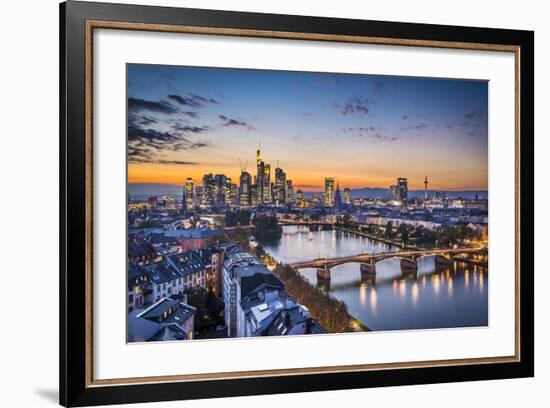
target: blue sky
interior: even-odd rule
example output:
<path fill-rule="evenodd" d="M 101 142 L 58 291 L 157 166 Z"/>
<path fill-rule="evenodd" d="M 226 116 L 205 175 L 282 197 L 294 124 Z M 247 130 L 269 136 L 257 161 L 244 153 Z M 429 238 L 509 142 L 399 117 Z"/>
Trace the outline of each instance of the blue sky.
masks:
<path fill-rule="evenodd" d="M 275 71 L 145 65 L 128 65 L 128 114 L 129 182 L 179 183 L 189 176 L 198 180 L 206 173 L 223 173 L 236 179 L 240 173 L 239 160 L 249 163 L 248 170 L 253 173 L 256 147 L 261 143 L 262 157 L 274 167 L 278 162 L 295 184 L 306 190 L 318 190 L 326 176 L 335 177 L 343 187 L 386 187 L 398 177 L 408 177 L 411 188 L 422 187 L 423 176 L 427 173 L 434 189 L 487 189 L 487 114 L 488 82 L 482 81 Z"/>

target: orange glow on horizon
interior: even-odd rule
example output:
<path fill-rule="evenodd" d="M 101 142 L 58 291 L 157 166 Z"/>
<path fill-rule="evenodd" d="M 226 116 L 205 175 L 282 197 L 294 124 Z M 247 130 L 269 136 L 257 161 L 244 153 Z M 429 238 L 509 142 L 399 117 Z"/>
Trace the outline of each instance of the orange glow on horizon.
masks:
<path fill-rule="evenodd" d="M 191 177 L 195 183 L 200 183 L 204 175 L 209 173 L 218 174 L 224 174 L 231 178 L 233 183 L 239 184 L 240 170 L 234 166 L 214 165 L 206 167 L 202 165 L 186 165 L 147 163 L 128 163 L 128 183 L 148 183 L 171 184 L 179 185 L 184 183 L 186 178 Z M 346 172 L 346 174 L 335 174 L 329 171 L 325 172 L 321 169 L 312 174 L 311 170 L 299 174 L 281 166 L 285 171 L 288 179 L 292 180 L 295 191 L 299 189 L 306 192 L 324 191 L 324 177 L 334 177 L 342 190 L 346 188 L 357 189 L 369 187 L 387 189 L 390 185 L 395 184 L 396 179 L 400 174 L 395 175 L 391 170 L 387 171 L 388 175 L 360 176 Z M 435 179 L 429 186 L 429 190 L 487 190 L 487 185 L 480 185 L 478 180 L 472 180 L 469 184 L 462 180 L 458 183 L 445 183 Z M 424 190 L 423 177 L 409 177 L 409 190 Z M 255 168 L 247 170 L 254 177 Z M 274 178 L 274 166 L 272 166 L 272 181 Z"/>

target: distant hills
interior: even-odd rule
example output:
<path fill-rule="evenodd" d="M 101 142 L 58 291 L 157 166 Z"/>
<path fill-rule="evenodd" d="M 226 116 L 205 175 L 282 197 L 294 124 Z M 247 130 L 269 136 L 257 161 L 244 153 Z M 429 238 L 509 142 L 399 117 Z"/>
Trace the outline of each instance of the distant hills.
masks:
<path fill-rule="evenodd" d="M 488 198 L 488 192 L 484 190 L 451 191 L 441 190 L 428 190 L 428 196 L 431 198 L 438 192 L 444 191 L 449 198 L 460 198 L 471 199 L 475 198 L 477 193 L 479 198 Z M 389 189 L 379 188 L 370 188 L 366 187 L 361 189 L 352 189 L 351 194 L 352 198 L 357 198 L 361 197 L 370 198 L 387 198 L 389 195 Z M 409 190 L 408 194 L 409 198 L 419 198 L 424 197 L 424 190 Z"/>

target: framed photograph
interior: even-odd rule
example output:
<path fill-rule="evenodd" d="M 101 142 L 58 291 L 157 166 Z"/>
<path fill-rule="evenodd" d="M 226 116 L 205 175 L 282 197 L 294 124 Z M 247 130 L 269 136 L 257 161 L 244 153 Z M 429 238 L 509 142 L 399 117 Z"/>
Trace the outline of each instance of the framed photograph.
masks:
<path fill-rule="evenodd" d="M 60 141 L 61 224 L 60 263 L 60 404 L 77 406 L 250 395 L 533 376 L 534 205 L 533 201 L 534 33 L 525 31 L 126 5 L 69 1 L 61 4 Z"/>

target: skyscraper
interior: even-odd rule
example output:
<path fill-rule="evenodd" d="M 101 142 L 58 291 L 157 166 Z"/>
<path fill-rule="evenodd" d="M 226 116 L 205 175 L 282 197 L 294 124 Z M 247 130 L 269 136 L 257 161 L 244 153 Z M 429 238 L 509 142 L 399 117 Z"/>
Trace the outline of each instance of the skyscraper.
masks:
<path fill-rule="evenodd" d="M 390 185 L 389 188 L 389 199 L 392 200 L 399 200 L 399 197 L 397 185 Z"/>
<path fill-rule="evenodd" d="M 186 194 L 186 187 L 184 184 L 182 191 L 181 209 L 182 213 L 186 211 L 187 207 Z"/>
<path fill-rule="evenodd" d="M 158 204 L 158 197 L 156 196 L 150 196 L 148 199 L 148 204 L 149 208 L 156 208 Z"/>
<path fill-rule="evenodd" d="M 303 207 L 305 206 L 304 195 L 301 189 L 298 189 L 296 193 L 296 202 L 298 206 Z"/>
<path fill-rule="evenodd" d="M 263 183 L 264 181 L 263 190 L 263 203 L 268 204 L 272 203 L 271 184 L 270 174 L 270 170 L 271 168 L 269 164 L 265 163 L 264 164 L 264 172 Z"/>
<path fill-rule="evenodd" d="M 344 188 L 344 195 L 343 193 L 344 199 L 344 203 L 347 205 L 351 204 L 351 193 L 350 188 Z"/>
<path fill-rule="evenodd" d="M 246 206 L 251 204 L 251 176 L 247 171 L 242 171 L 240 177 L 240 189 L 239 204 Z"/>
<path fill-rule="evenodd" d="M 274 201 L 277 206 L 284 205 L 286 202 L 286 174 L 279 166 L 275 170 L 275 176 L 274 197 Z"/>
<path fill-rule="evenodd" d="M 217 174 L 214 176 L 215 182 L 215 201 L 216 205 L 224 205 L 228 201 L 229 195 L 229 189 L 228 180 L 227 176 L 221 174 Z M 230 184 L 230 178 L 229 181 Z"/>
<path fill-rule="evenodd" d="M 210 206 L 215 205 L 216 195 L 216 182 L 214 177 L 211 173 L 203 176 L 203 205 Z"/>
<path fill-rule="evenodd" d="M 228 202 L 233 205 L 238 205 L 239 203 L 239 196 L 238 192 L 239 188 L 236 183 L 229 183 L 229 189 L 228 187 L 229 194 L 229 198 Z"/>
<path fill-rule="evenodd" d="M 261 158 L 260 148 L 258 145 L 257 156 L 256 160 L 257 162 L 257 174 L 255 177 L 255 186 L 256 200 L 257 204 L 264 204 L 264 190 L 265 184 L 264 180 L 265 172 L 265 165 Z"/>
<path fill-rule="evenodd" d="M 325 206 L 329 207 L 333 207 L 334 205 L 334 178 L 330 177 L 326 177 L 328 178 L 325 178 L 325 191 L 324 200 Z"/>
<path fill-rule="evenodd" d="M 401 177 L 397 179 L 397 187 L 398 199 L 402 201 L 407 201 L 408 199 L 408 183 L 407 178 L 401 178 Z"/>
<path fill-rule="evenodd" d="M 194 203 L 194 185 L 193 180 L 190 176 L 186 179 L 185 186 L 185 198 L 187 206 L 188 207 L 192 207 Z"/>
<path fill-rule="evenodd" d="M 342 200 L 339 187 L 339 183 L 337 183 L 336 189 L 334 195 L 334 202 L 333 206 L 335 211 L 340 211 L 342 207 Z"/>
<path fill-rule="evenodd" d="M 195 187 L 194 198 L 194 205 L 195 207 L 199 207 L 204 204 L 204 186 L 202 185 L 198 185 Z"/>
<path fill-rule="evenodd" d="M 427 174 L 425 175 L 424 186 L 425 184 L 424 200 L 425 204 L 428 200 L 428 183 Z"/>
<path fill-rule="evenodd" d="M 294 191 L 293 187 L 292 180 L 286 180 L 286 201 L 289 203 L 293 203 L 294 201 Z"/>

